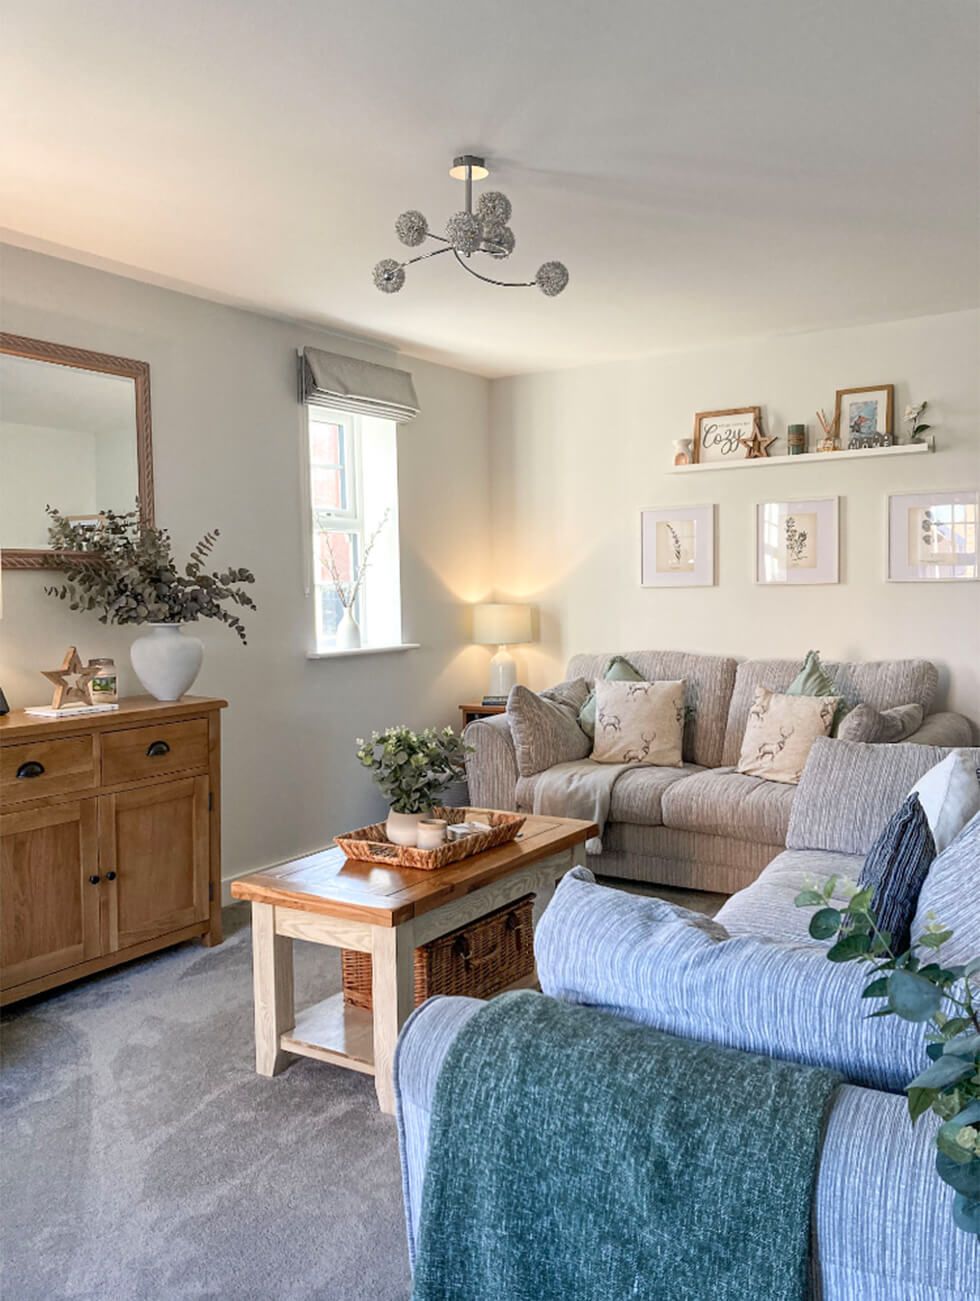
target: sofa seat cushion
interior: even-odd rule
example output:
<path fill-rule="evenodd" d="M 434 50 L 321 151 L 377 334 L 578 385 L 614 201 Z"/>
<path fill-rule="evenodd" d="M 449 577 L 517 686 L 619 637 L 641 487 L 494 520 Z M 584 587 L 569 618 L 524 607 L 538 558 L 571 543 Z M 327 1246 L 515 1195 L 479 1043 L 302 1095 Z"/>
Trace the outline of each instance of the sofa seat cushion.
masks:
<path fill-rule="evenodd" d="M 662 802 L 665 792 L 679 781 L 707 770 L 695 764 L 685 764 L 681 767 L 640 767 L 622 773 L 614 785 L 611 799 L 609 821 L 644 826 L 663 826 Z"/>
<path fill-rule="evenodd" d="M 681 767 L 639 767 L 625 771 L 617 779 L 613 787 L 608 821 L 639 826 L 663 826 L 662 801 L 665 791 L 676 782 L 706 770 L 696 764 L 685 764 Z M 516 806 L 521 812 L 533 812 L 535 789 L 542 774 L 538 773 L 528 777 L 520 777 L 516 784 Z"/>
<path fill-rule="evenodd" d="M 704 771 L 673 785 L 666 791 L 662 801 L 664 825 L 675 829 L 701 832 L 768 844 L 784 845 L 796 786 L 735 772 L 731 767 Z"/>
<path fill-rule="evenodd" d="M 717 919 L 732 934 L 765 936 L 826 948 L 825 944 L 810 938 L 808 927 L 814 910 L 795 906 L 796 895 L 816 881 L 821 886 L 832 875 L 856 883 L 864 863 L 863 856 L 816 850 L 786 850 L 775 858 L 752 884 L 732 896 L 717 913 Z M 843 905 L 847 902 L 847 894 L 838 885 L 832 897 Z"/>

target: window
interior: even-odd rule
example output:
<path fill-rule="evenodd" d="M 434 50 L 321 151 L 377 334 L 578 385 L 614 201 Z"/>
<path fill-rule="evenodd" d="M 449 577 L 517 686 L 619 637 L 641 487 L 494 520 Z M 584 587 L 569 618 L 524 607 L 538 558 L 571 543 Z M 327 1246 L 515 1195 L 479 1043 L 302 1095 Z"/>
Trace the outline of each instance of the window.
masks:
<path fill-rule="evenodd" d="M 401 643 L 400 575 L 398 540 L 396 424 L 391 421 L 308 405 L 308 466 L 312 554 L 311 570 L 316 652 L 335 650 L 337 630 L 344 612 L 336 581 L 349 587 L 370 547 L 369 564 L 362 579 L 352 613 L 359 626 L 363 647 L 397 645 Z"/>

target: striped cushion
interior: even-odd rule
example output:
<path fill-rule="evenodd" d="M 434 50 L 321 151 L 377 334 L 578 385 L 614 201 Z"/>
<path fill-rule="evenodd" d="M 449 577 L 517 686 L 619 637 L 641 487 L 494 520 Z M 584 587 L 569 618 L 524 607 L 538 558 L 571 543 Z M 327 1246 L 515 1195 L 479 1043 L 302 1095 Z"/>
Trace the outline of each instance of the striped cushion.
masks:
<path fill-rule="evenodd" d="M 913 792 L 891 817 L 867 856 L 858 881 L 859 889 L 873 887 L 871 906 L 879 928 L 890 935 L 892 952 L 902 952 L 908 947 L 912 922 L 921 888 L 936 854 L 935 843 L 924 811 L 917 795 Z"/>
<path fill-rule="evenodd" d="M 912 933 L 916 936 L 926 929 L 931 914 L 947 928 L 953 930 L 953 937 L 942 946 L 942 959 L 945 965 L 965 964 L 980 955 L 980 812 L 978 812 L 950 845 L 933 862 L 920 892 Z"/>
<path fill-rule="evenodd" d="M 841 1071 L 853 1082 L 898 1093 L 924 1065 L 925 1028 L 893 1017 L 866 1020 L 860 995 L 869 978 L 863 965 L 829 963 L 824 947 L 747 935 L 730 935 L 717 923 L 708 923 L 655 898 L 636 896 L 597 885 L 588 869 L 576 868 L 563 878 L 535 933 L 535 954 L 542 991 L 565 1001 L 602 1008 L 638 1022 L 681 1035 Z"/>

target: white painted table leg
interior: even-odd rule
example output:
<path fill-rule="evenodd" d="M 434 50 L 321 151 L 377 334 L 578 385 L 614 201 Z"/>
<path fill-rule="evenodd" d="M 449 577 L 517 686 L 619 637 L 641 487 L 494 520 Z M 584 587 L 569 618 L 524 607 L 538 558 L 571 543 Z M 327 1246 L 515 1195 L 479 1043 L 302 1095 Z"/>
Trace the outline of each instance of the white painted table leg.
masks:
<path fill-rule="evenodd" d="M 380 1110 L 386 1114 L 395 1114 L 395 1101 L 393 1079 L 394 1054 L 398 1033 L 414 1008 L 414 950 L 413 927 L 410 922 L 394 928 L 375 927 L 373 931 L 372 980 L 375 1085 Z"/>
<path fill-rule="evenodd" d="M 292 939 L 275 934 L 275 913 L 273 905 L 252 902 L 253 981 L 256 1058 L 256 1072 L 264 1076 L 274 1076 L 293 1060 L 293 1056 L 280 1048 L 280 1036 L 295 1026 L 293 966 L 293 944 Z"/>

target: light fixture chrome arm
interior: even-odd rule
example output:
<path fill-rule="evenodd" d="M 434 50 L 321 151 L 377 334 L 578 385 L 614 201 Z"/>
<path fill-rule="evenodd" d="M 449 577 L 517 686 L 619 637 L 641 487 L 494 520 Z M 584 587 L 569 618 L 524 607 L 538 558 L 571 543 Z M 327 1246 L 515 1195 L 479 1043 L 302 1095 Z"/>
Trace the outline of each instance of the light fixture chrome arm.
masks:
<path fill-rule="evenodd" d="M 487 283 L 502 287 L 530 287 L 535 285 L 537 281 L 521 282 L 512 282 L 504 281 L 488 277 L 476 271 L 464 261 L 454 247 L 452 251 L 458 263 L 465 271 Z"/>

